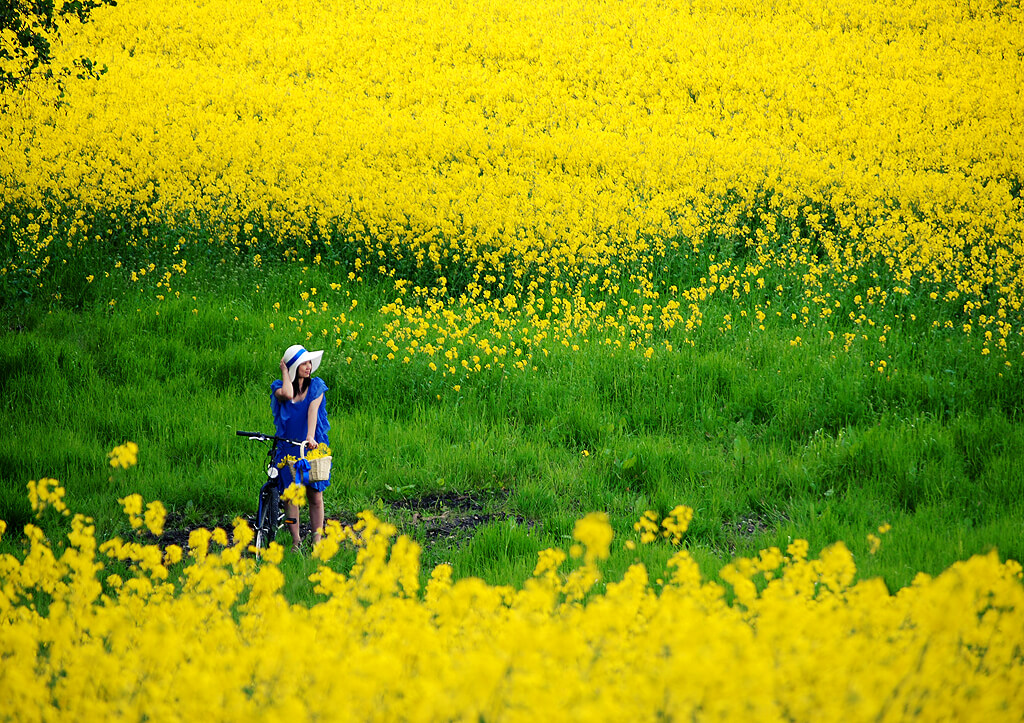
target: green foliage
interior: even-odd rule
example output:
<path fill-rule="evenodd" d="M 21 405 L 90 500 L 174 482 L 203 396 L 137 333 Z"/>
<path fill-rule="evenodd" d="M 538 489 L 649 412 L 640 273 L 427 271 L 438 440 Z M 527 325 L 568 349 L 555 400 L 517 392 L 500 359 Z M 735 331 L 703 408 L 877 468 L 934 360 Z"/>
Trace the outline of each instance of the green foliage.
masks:
<path fill-rule="evenodd" d="M 73 22 L 87 23 L 94 11 L 104 6 L 116 6 L 116 0 L 72 0 L 66 3 L 53 0 L 4 0 L 0 5 L 0 32 L 6 36 L 0 47 L 0 111 L 5 110 L 10 102 L 12 93 L 23 92 L 26 81 L 35 76 L 55 82 L 62 98 L 65 80 L 73 75 L 81 79 L 97 79 L 106 72 L 106 66 L 98 66 L 88 57 L 73 58 L 70 67 L 53 67 L 56 57 L 54 46 L 59 44 L 61 27 Z"/>

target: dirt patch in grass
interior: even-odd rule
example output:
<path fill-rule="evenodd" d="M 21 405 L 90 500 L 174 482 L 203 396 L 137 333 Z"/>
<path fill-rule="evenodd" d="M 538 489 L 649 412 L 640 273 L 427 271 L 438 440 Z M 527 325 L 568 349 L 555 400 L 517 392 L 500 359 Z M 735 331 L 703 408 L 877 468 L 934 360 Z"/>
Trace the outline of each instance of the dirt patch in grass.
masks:
<path fill-rule="evenodd" d="M 488 523 L 513 519 L 519 524 L 528 526 L 533 524 L 521 516 L 500 511 L 507 499 L 507 492 L 462 492 L 444 491 L 429 493 L 415 497 L 404 498 L 391 503 L 391 509 L 400 512 L 408 525 L 421 533 L 420 537 L 426 546 L 441 545 L 448 547 L 466 542 L 470 539 L 477 528 Z"/>
<path fill-rule="evenodd" d="M 767 533 L 775 529 L 788 520 L 785 514 L 778 510 L 774 510 L 768 514 L 751 511 L 741 515 L 734 520 L 723 522 L 721 529 L 722 535 L 725 543 L 724 547 L 730 557 L 735 556 L 737 549 L 740 544 Z"/>
<path fill-rule="evenodd" d="M 535 523 L 520 516 L 501 511 L 507 498 L 507 492 L 464 492 L 442 491 L 394 500 L 386 504 L 390 513 L 381 516 L 398 526 L 399 530 L 419 540 L 427 551 L 436 546 L 448 548 L 468 542 L 478 527 L 492 522 L 513 519 L 520 525 L 531 526 Z M 162 536 L 154 537 L 146 533 L 139 533 L 150 544 L 155 542 L 164 548 L 174 544 L 187 551 L 189 536 L 196 529 L 222 527 L 231 542 L 235 516 L 210 519 L 205 526 L 174 511 L 168 513 Z M 327 516 L 326 521 L 335 520 L 345 527 L 352 527 L 357 521 L 357 512 L 340 511 Z M 310 533 L 308 510 L 300 512 L 300 535 L 305 541 Z M 243 515 L 251 527 L 255 526 L 254 515 Z"/>

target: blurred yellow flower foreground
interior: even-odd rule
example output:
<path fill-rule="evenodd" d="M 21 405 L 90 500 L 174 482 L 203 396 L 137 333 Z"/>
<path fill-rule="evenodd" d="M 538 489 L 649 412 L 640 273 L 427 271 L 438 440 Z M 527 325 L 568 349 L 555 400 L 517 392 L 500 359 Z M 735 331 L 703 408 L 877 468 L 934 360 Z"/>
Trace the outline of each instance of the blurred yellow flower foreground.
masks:
<path fill-rule="evenodd" d="M 281 549 L 275 545 L 259 566 L 245 553 L 253 534 L 240 519 L 231 539 L 223 529 L 193 531 L 188 551 L 115 540 L 98 545 L 89 519 L 76 514 L 67 541 L 55 546 L 33 524 L 25 527 L 30 546 L 24 560 L 0 556 L 0 693 L 6 718 L 20 720 L 195 719 L 396 720 L 594 719 L 893 720 L 1019 720 L 1024 691 L 1024 587 L 1019 563 L 1000 561 L 995 553 L 955 564 L 936 578 L 922 576 L 893 596 L 879 579 L 856 582 L 853 557 L 841 542 L 809 560 L 805 541 L 734 561 L 721 572 L 732 591 L 705 580 L 685 549 L 671 558 L 666 582 L 652 583 L 643 565 L 632 566 L 622 579 L 600 586 L 601 566 L 615 540 L 605 515 L 592 514 L 577 523 L 571 566 L 562 550 L 541 551 L 533 576 L 520 588 L 491 586 L 476 578 L 453 581 L 449 566 L 435 567 L 424 591 L 419 589 L 419 546 L 368 512 L 362 514 L 354 534 L 335 524 L 313 553 L 320 566 L 312 577 L 324 599 L 310 608 L 289 605 L 282 594 Z M 357 546 L 357 562 L 346 576 L 324 564 L 348 543 Z M 686 527 L 688 509 L 680 507 L 670 516 L 673 529 Z"/>

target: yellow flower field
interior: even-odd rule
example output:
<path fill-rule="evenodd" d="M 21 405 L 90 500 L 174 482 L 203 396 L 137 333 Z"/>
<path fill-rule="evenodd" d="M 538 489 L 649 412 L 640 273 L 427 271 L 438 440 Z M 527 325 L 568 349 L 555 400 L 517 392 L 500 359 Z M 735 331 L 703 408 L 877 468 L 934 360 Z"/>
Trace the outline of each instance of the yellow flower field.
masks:
<path fill-rule="evenodd" d="M 244 554 L 253 532 L 240 519 L 233 530 L 195 530 L 188 550 L 119 539 L 97 545 L 91 520 L 76 514 L 66 542 L 50 543 L 33 524 L 25 529 L 30 545 L 24 560 L 0 555 L 0 688 L 7 715 L 17 720 L 86 719 L 232 720 L 280 718 L 346 720 L 645 720 L 666 719 L 729 720 L 1018 720 L 1024 691 L 1024 588 L 1020 564 L 990 554 L 959 562 L 934 578 L 923 575 L 895 595 L 878 579 L 853 583 L 856 561 L 841 542 L 809 560 L 806 541 L 732 561 L 721 573 L 729 588 L 705 580 L 685 549 L 670 557 L 663 581 L 637 563 L 619 580 L 602 580 L 602 562 L 618 544 L 604 514 L 591 514 L 577 522 L 571 551 L 542 550 L 533 574 L 522 587 L 492 586 L 472 577 L 453 582 L 449 565 L 436 566 L 420 591 L 419 546 L 370 514 L 364 512 L 353 529 L 330 523 L 327 536 L 314 550 L 319 601 L 309 608 L 288 604 L 282 595 L 281 548 L 275 543 L 260 565 Z M 693 510 L 679 506 L 665 521 L 649 513 L 635 527 L 668 545 L 684 534 Z M 342 547 L 355 545 L 357 558 L 349 574 L 336 573 L 326 564 Z M 164 507 L 155 501 L 147 505 L 147 526 L 158 535 Z M 122 503 L 135 522 L 144 501 L 136 494 Z"/>
<path fill-rule="evenodd" d="M 386 332 L 358 340 L 375 359 L 403 361 L 420 355 L 445 374 L 526 365 L 538 348 L 591 342 L 644 350 L 681 343 L 701 325 L 758 330 L 768 316 L 801 326 L 834 325 L 853 339 L 882 340 L 911 314 L 948 333 L 969 335 L 981 353 L 1019 364 L 1024 243 L 1020 168 L 1024 167 L 1024 14 L 1019 3 L 995 2 L 705 2 L 518 0 L 318 4 L 125 0 L 69 40 L 69 53 L 87 53 L 110 70 L 100 81 L 71 84 L 66 107 L 54 110 L 46 88 L 37 88 L 0 119 L 0 170 L 7 210 L 0 224 L 14 244 L 2 276 L 41 283 L 81 257 L 97 258 L 78 282 L 121 272 L 165 298 L 203 248 L 260 265 L 269 254 L 309 265 L 338 263 L 338 282 L 383 276 L 395 283 Z M 294 325 L 340 343 L 359 336 L 338 308 L 338 290 L 321 289 Z M 119 257 L 145 257 L 148 248 L 161 262 L 123 266 Z M 705 318 L 715 299 L 727 300 L 735 310 Z"/>
<path fill-rule="evenodd" d="M 531 368 L 549 354 L 599 347 L 651 359 L 698 338 L 774 332 L 795 348 L 812 339 L 833 357 L 870 344 L 871 380 L 890 373 L 885 347 L 895 339 L 938 339 L 930 349 L 967 347 L 978 363 L 1019 375 L 1024 353 L 1024 11 L 1019 0 L 827 0 L 685 0 L 426 0 L 293 2 L 121 0 L 66 36 L 66 57 L 87 55 L 110 70 L 97 81 L 69 81 L 64 99 L 38 81 L 0 117 L 0 303 L 114 308 L 137 289 L 154 300 L 144 312 L 203 319 L 200 274 L 226 286 L 240 269 L 260 280 L 238 296 L 265 294 L 259 274 L 289 265 L 292 295 L 254 305 L 259 324 L 337 352 L 330 363 L 417 364 L 415 403 L 461 390 L 474 373 Z M 19 720 L 196 719 L 481 720 L 485 719 L 1020 720 L 1024 689 L 1024 586 L 1021 564 L 993 553 L 968 558 L 892 593 L 881 579 L 858 579 L 858 565 L 889 542 L 883 525 L 859 560 L 839 541 L 812 557 L 806 540 L 732 560 L 711 581 L 682 547 L 695 511 L 680 504 L 665 518 L 647 512 L 623 540 L 600 512 L 579 519 L 567 550 L 545 549 L 523 586 L 456 578 L 449 564 L 422 571 L 418 544 L 367 512 L 352 529 L 333 522 L 308 561 L 318 596 L 310 607 L 288 603 L 280 546 L 254 561 L 249 526 L 193 530 L 188 545 L 157 545 L 168 510 L 158 501 L 118 491 L 126 539 L 101 540 L 56 479 L 31 482 L 23 554 L 0 554 L 0 716 Z M 962 415 L 944 358 L 920 380 L 956 423 L 945 439 L 929 439 L 925 411 L 906 405 L 912 446 L 902 490 L 917 504 L 916 474 L 984 487 L 1012 469 L 1013 445 L 998 451 L 992 469 L 978 461 L 1018 419 L 974 420 L 975 399 Z M 766 441 L 766 469 L 825 460 L 835 468 L 864 455 L 863 475 L 901 474 L 899 446 L 878 442 L 903 410 L 878 394 L 857 421 L 881 431 L 844 445 L 851 412 L 810 421 L 792 459 L 787 438 Z M 727 435 L 711 436 L 732 419 L 692 428 L 693 453 L 658 458 L 699 478 L 709 465 L 743 478 L 760 426 L 740 432 L 740 412 Z M 645 440 L 597 449 L 582 438 L 564 446 L 591 469 L 580 484 L 628 469 Z M 114 475 L 139 461 L 136 443 L 111 450 L 103 470 Z M 649 570 L 639 562 L 638 545 L 664 545 L 667 568 Z M 610 554 L 637 560 L 620 579 L 607 579 Z M 154 437 L 165 432 L 160 408 L 139 422 Z M 477 475 L 489 485 L 506 484 L 497 466 Z M 998 408 L 1012 410 L 1017 387 L 1007 384 Z M 821 496 L 835 494 L 823 462 Z"/>

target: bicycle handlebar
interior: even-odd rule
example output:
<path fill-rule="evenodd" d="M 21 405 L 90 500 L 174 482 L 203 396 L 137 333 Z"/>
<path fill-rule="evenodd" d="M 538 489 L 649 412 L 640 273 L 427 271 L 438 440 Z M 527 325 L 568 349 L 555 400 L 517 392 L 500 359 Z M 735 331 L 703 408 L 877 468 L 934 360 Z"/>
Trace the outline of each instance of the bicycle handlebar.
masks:
<path fill-rule="evenodd" d="M 304 450 L 307 443 L 305 440 L 298 440 L 280 437 L 273 435 L 269 435 L 257 432 L 250 432 L 240 430 L 236 431 L 237 436 L 242 436 L 254 441 L 271 441 L 292 444 L 298 446 Z"/>

